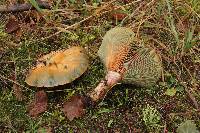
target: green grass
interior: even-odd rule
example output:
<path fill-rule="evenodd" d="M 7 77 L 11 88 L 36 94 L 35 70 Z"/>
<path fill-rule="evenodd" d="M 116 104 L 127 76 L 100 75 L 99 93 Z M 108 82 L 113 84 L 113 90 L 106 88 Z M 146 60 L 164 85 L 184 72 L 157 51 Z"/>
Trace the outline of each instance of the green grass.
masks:
<path fill-rule="evenodd" d="M 199 84 L 200 80 L 199 74 L 200 68 L 200 50 L 199 34 L 200 26 L 200 2 L 197 0 L 185 0 L 181 1 L 163 0 L 158 2 L 144 1 L 138 2 L 127 6 L 122 2 L 112 2 L 117 7 L 122 7 L 130 16 L 121 21 L 112 19 L 112 6 L 101 11 L 111 10 L 109 12 L 101 15 L 96 15 L 77 26 L 64 30 L 59 35 L 50 36 L 57 32 L 57 27 L 61 27 L 58 31 L 69 25 L 76 23 L 93 14 L 94 11 L 100 9 L 101 4 L 105 4 L 108 2 L 94 1 L 88 3 L 71 0 L 67 8 L 65 3 L 53 1 L 53 11 L 45 11 L 45 19 L 36 20 L 37 15 L 32 11 L 33 15 L 27 15 L 29 12 L 18 13 L 14 14 L 24 25 L 22 26 L 23 32 L 19 38 L 14 34 L 8 34 L 4 32 L 4 23 L 0 25 L 0 92 L 0 132 L 32 132 L 43 131 L 50 129 L 56 132 L 66 132 L 66 130 L 73 132 L 127 132 L 131 131 L 140 132 L 163 132 L 165 128 L 170 132 L 174 132 L 180 124 L 186 120 L 193 120 L 199 130 L 200 128 L 199 113 L 194 104 L 195 100 L 199 104 L 200 98 Z M 120 84 L 116 86 L 108 93 L 106 97 L 93 108 L 88 108 L 84 117 L 72 121 L 68 121 L 61 110 L 63 102 L 75 94 L 84 94 L 88 92 L 96 86 L 105 73 L 103 66 L 98 57 L 97 52 L 102 40 L 102 36 L 112 27 L 116 26 L 116 24 L 124 26 L 131 27 L 136 34 L 138 41 L 142 41 L 146 44 L 156 49 L 162 58 L 164 70 L 163 73 L 163 78 L 159 80 L 157 84 L 151 88 L 142 88 L 131 85 Z M 27 115 L 26 106 L 34 96 L 38 88 L 28 86 L 24 81 L 29 68 L 33 67 L 35 62 L 40 56 L 56 50 L 70 47 L 76 45 L 84 47 L 88 52 L 90 59 L 90 68 L 79 78 L 72 83 L 49 90 L 45 89 L 48 95 L 48 110 L 42 114 L 37 119 L 33 119 Z M 13 84 L 17 84 L 22 90 L 24 97 L 23 101 L 18 101 L 15 96 L 13 89 Z M 173 88 L 175 94 L 166 96 L 166 92 Z M 34 20 L 35 26 L 29 27 L 30 18 Z M 190 95 L 186 92 L 190 90 Z M 26 15 L 27 19 L 23 19 Z M 66 24 L 64 27 L 62 23 Z M 142 2 L 143 6 L 140 6 Z"/>

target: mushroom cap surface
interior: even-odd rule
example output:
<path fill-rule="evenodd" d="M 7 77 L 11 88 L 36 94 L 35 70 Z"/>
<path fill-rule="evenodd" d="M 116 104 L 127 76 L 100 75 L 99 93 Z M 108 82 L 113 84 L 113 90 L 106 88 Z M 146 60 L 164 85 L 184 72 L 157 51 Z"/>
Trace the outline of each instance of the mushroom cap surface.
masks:
<path fill-rule="evenodd" d="M 87 69 L 89 65 L 89 61 L 86 52 L 83 48 L 79 47 L 72 47 L 68 49 L 56 51 L 49 54 L 45 55 L 38 60 L 38 64 L 33 68 L 30 71 L 25 80 L 26 83 L 31 86 L 42 87 L 52 87 L 69 83 L 73 81 L 77 78 L 81 76 Z"/>

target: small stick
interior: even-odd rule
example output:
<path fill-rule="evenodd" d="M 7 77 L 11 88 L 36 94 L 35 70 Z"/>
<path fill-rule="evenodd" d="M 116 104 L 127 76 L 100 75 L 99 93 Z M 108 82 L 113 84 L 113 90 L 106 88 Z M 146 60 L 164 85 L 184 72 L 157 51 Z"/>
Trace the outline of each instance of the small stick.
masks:
<path fill-rule="evenodd" d="M 35 8 L 29 3 L 25 3 L 23 4 L 19 4 L 7 6 L 3 5 L 0 6 L 0 13 L 17 12 L 28 11 L 28 10 L 33 9 Z M 47 2 L 38 0 L 37 2 L 39 6 L 39 7 L 47 9 L 50 9 L 50 6 Z"/>
<path fill-rule="evenodd" d="M 186 87 L 185 90 L 187 93 L 189 97 L 193 103 L 196 109 L 198 110 L 199 108 L 199 106 L 195 98 Z"/>

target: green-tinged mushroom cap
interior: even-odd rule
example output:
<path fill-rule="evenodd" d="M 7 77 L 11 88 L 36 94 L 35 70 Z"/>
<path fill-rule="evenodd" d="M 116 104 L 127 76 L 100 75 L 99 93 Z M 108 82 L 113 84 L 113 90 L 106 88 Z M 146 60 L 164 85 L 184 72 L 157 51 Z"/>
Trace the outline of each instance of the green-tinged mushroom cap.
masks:
<path fill-rule="evenodd" d="M 137 45 L 134 38 L 134 32 L 129 28 L 121 27 L 117 27 L 108 31 L 105 35 L 103 39 L 102 44 L 99 49 L 98 54 L 108 72 L 110 71 L 119 73 L 120 74 L 122 78 L 122 82 L 127 83 L 136 84 L 142 86 L 149 86 L 156 82 L 160 77 L 161 75 L 162 68 L 162 64 L 160 59 L 156 52 L 151 48 Z"/>

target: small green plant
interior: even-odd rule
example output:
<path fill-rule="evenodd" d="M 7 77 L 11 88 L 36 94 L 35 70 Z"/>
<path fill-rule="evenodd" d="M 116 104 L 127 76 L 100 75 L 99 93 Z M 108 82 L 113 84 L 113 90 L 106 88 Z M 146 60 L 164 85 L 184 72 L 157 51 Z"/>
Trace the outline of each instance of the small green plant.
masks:
<path fill-rule="evenodd" d="M 177 51 L 178 45 L 180 40 L 179 39 L 179 32 L 178 34 L 177 29 L 175 25 L 173 13 L 172 15 L 172 8 L 173 10 L 171 3 L 170 2 L 172 1 L 166 0 L 166 2 L 168 9 L 169 16 L 166 18 L 166 20 L 171 31 L 173 35 L 176 42 L 177 47 L 176 45 L 173 50 L 175 51 L 172 51 L 176 53 Z"/>
<path fill-rule="evenodd" d="M 159 112 L 154 108 L 149 105 L 147 105 L 147 107 L 142 110 L 143 118 L 143 120 L 148 129 L 152 131 L 159 131 L 160 126 L 161 127 L 158 123 L 160 122 L 161 116 Z"/>
<path fill-rule="evenodd" d="M 92 117 L 94 120 L 94 118 L 98 118 L 98 116 L 102 115 L 104 113 L 109 113 L 113 111 L 112 109 L 106 108 L 100 108 L 102 109 L 98 109 L 100 110 L 96 112 Z"/>
<path fill-rule="evenodd" d="M 187 50 L 191 49 L 194 45 L 196 42 L 196 40 L 194 38 L 194 31 L 195 27 L 194 26 L 186 32 L 184 43 L 184 49 Z"/>
<path fill-rule="evenodd" d="M 176 92 L 176 90 L 173 86 L 172 88 L 168 88 L 165 93 L 165 95 L 171 96 L 175 96 Z"/>

